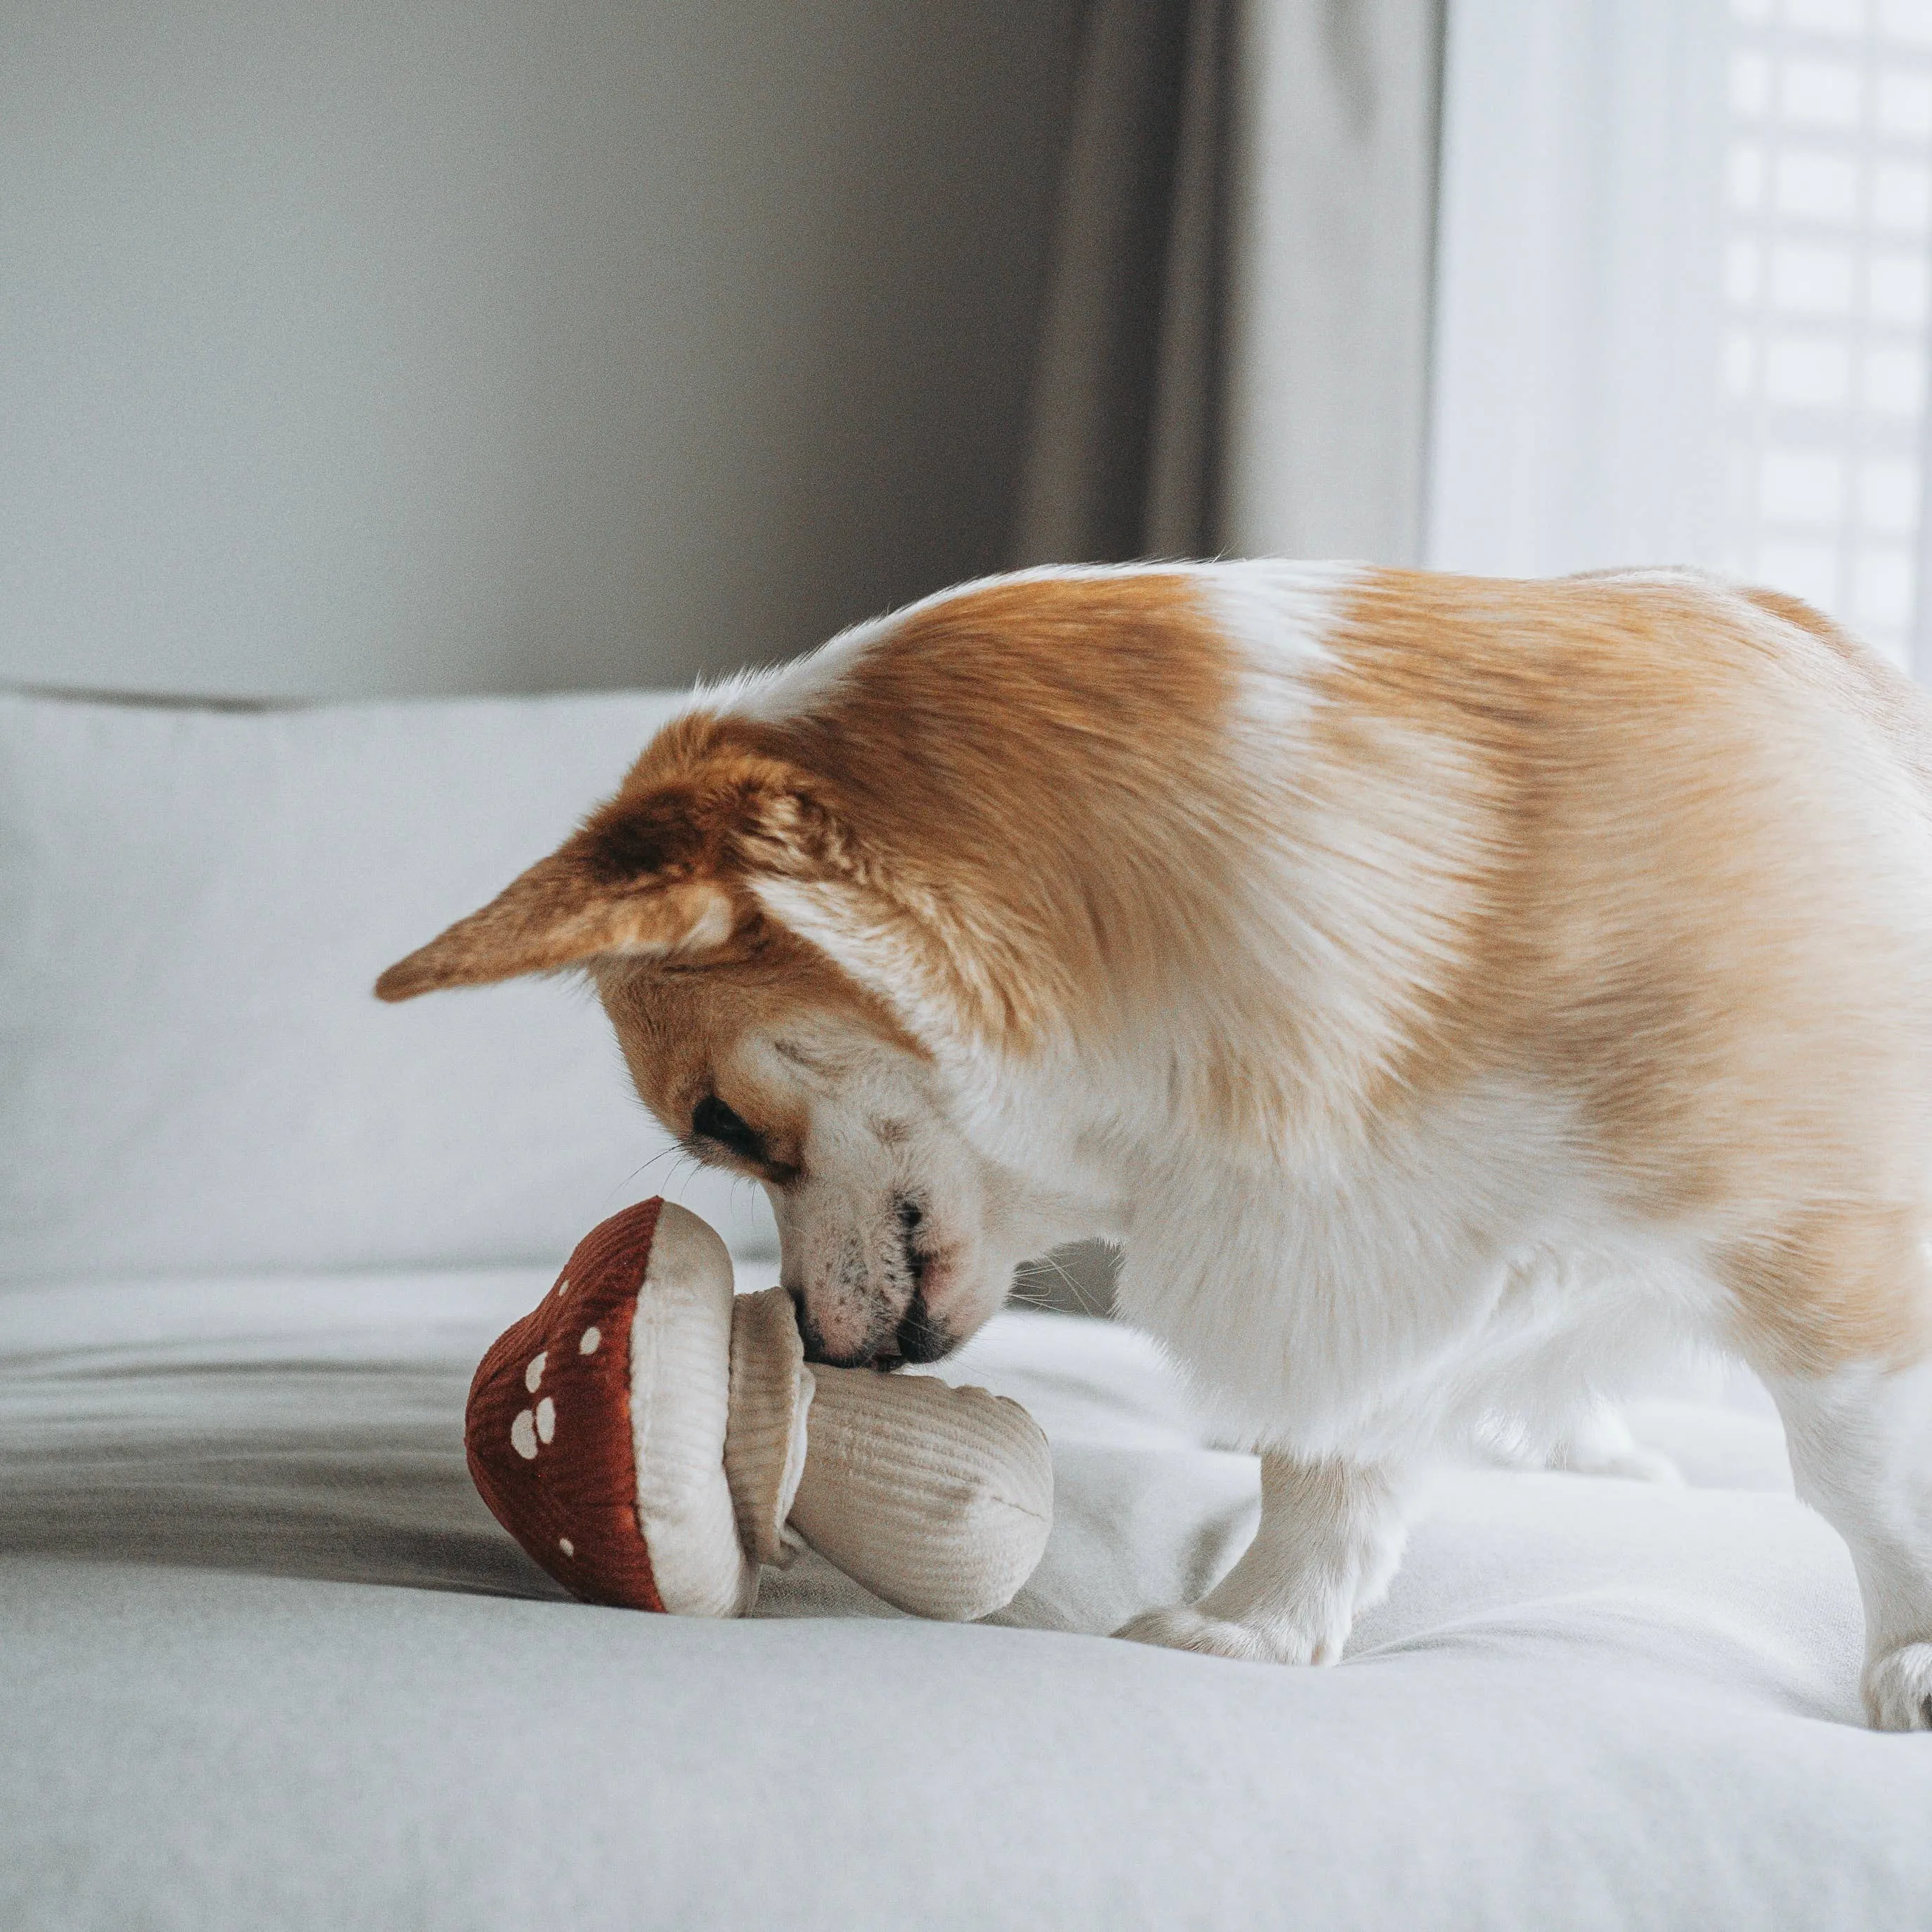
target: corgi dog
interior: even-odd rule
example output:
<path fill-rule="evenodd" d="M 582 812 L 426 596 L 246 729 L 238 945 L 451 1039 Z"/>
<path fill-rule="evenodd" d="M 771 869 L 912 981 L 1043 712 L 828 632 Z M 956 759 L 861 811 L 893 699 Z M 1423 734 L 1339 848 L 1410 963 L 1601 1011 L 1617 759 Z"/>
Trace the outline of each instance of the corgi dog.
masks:
<path fill-rule="evenodd" d="M 1209 1416 L 1261 1456 L 1262 1515 L 1251 1547 L 1201 1602 L 1150 1610 L 1122 1635 L 1234 1658 L 1329 1663 L 1396 1568 L 1415 1472 L 1507 1426 L 1559 1466 L 1654 1474 L 1606 1402 L 1659 1352 L 1692 1341 L 1741 1356 L 1778 1402 L 1800 1492 L 1842 1532 L 1854 1557 L 1868 1627 L 1864 1697 L 1878 1726 L 1932 1728 L 1932 719 L 1915 686 L 1802 603 L 1674 570 L 1510 582 L 1350 566 L 1257 561 L 1037 569 L 965 585 L 847 632 L 803 660 L 698 696 L 562 848 L 380 979 L 384 999 L 572 968 L 592 976 L 644 1102 L 694 1154 L 764 1184 L 811 1358 L 837 1364 L 932 1361 L 1000 1307 L 1017 1264 L 1076 1237 L 1104 1236 L 1124 1251 L 1117 1308 L 1184 1366 Z"/>

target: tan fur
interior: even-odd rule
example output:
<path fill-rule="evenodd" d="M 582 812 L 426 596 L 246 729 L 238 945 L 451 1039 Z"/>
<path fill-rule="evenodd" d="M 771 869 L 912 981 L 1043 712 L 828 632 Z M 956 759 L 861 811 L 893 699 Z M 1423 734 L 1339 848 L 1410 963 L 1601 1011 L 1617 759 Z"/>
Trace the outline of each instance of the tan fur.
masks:
<path fill-rule="evenodd" d="M 1690 1225 L 1712 1215 L 1754 1352 L 1792 1367 L 1922 1348 L 1932 1327 L 1922 1264 L 1898 1229 L 1928 1215 L 1916 1151 L 1924 1144 L 1932 1030 L 1924 955 L 1856 923 L 1866 891 L 1861 801 L 1836 802 L 1836 826 L 1802 826 L 1821 712 L 1846 720 L 1844 752 L 1878 768 L 1903 746 L 1924 771 L 1932 727 L 1918 691 L 1792 599 L 1736 594 L 1691 577 L 1600 577 L 1517 585 L 1387 572 L 1369 582 L 1339 628 L 1326 748 L 1335 771 L 1358 772 L 1356 737 L 1365 716 L 1396 718 L 1470 748 L 1469 806 L 1484 823 L 1459 974 L 1376 1101 L 1381 1108 L 1418 1105 L 1481 1066 L 1528 1068 L 1571 1081 L 1594 1140 L 1623 1181 L 1632 1214 Z"/>
<path fill-rule="evenodd" d="M 1178 876 L 1169 844 L 1174 796 L 1146 782 L 1148 756 L 1192 780 L 1180 794 L 1188 812 L 1210 818 L 1221 808 L 1219 724 L 1231 696 L 1233 672 L 1226 644 L 1204 624 L 1196 588 L 1181 576 L 994 585 L 914 613 L 886 648 L 862 657 L 825 707 L 758 734 L 758 742 L 824 779 L 852 837 L 853 878 L 947 987 L 963 1021 L 1002 1048 L 1024 1050 L 1046 1031 L 1147 992 L 1175 965 L 1166 956 L 1177 889 L 1190 895 L 1194 929 L 1210 933 L 1229 882 L 1224 876 Z"/>
<path fill-rule="evenodd" d="M 1786 830 L 1822 714 L 1844 746 L 1932 772 L 1932 730 L 1918 694 L 1793 600 L 1665 574 L 1519 584 L 1384 571 L 1366 576 L 1335 624 L 1306 746 L 1277 788 L 1228 757 L 1238 667 L 1195 580 L 1180 574 L 998 583 L 919 609 L 802 715 L 773 723 L 699 710 L 665 730 L 585 830 L 487 908 L 382 976 L 384 998 L 592 959 L 641 1093 L 680 1130 L 747 1025 L 831 1005 L 910 1051 L 922 1051 L 882 999 L 764 914 L 752 887 L 761 878 L 824 882 L 918 955 L 967 1032 L 1008 1053 L 1138 1024 L 1178 988 L 1209 983 L 1240 943 L 1232 918 L 1245 859 L 1264 836 L 1432 787 L 1407 891 L 1438 911 L 1443 970 L 1418 985 L 1346 1100 L 1360 1131 L 1383 1129 L 1485 1068 L 1563 1077 L 1636 1215 L 1695 1226 L 1717 1240 L 1754 1351 L 1806 1366 L 1922 1347 L 1930 1320 L 1922 1270 L 1887 1230 L 1923 1224 L 1924 1178 L 1900 1157 L 1923 1135 L 1931 1018 L 1903 989 L 1926 987 L 1927 961 L 1856 922 L 1872 884 L 1856 852 Z M 1236 1027 L 1176 1072 L 1205 1130 L 1274 1137 L 1336 1100 L 1308 1078 L 1322 1020 L 1265 986 L 1220 989 Z M 796 1159 L 795 1130 L 742 1095 L 773 1140 L 776 1172 Z M 1871 800 L 1831 800 L 1849 842 Z M 1445 745 L 1459 762 L 1409 763 Z"/>
<path fill-rule="evenodd" d="M 1227 646 L 1203 623 L 1196 592 L 1186 578 L 1150 577 L 987 589 L 914 616 L 886 650 L 866 659 L 824 710 L 775 726 L 700 710 L 665 728 L 586 829 L 493 902 L 382 976 L 378 994 L 392 999 L 598 958 L 598 981 L 646 1102 L 677 1130 L 736 1030 L 784 1002 L 839 1004 L 908 1046 L 880 1001 L 761 914 L 746 887 L 754 876 L 836 881 L 923 956 L 968 1024 L 997 1046 L 1018 1051 L 1069 1016 L 1094 1016 L 1178 974 L 1205 969 L 1230 880 L 1178 868 L 1163 841 L 1160 800 L 1142 775 L 1148 748 L 1198 779 L 1190 813 L 1223 820 L 1217 732 L 1232 689 Z M 701 999 L 673 974 L 632 961 L 670 951 L 693 925 L 690 895 L 709 885 L 729 893 L 736 914 L 728 943 L 704 950 Z M 1185 924 L 1202 942 L 1200 956 L 1170 956 L 1176 873 L 1196 903 Z"/>

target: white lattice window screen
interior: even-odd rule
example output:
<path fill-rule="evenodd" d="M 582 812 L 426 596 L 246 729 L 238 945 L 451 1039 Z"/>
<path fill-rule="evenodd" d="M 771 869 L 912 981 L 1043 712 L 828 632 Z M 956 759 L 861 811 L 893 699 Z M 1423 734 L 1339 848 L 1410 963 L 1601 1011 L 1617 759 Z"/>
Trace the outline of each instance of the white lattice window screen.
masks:
<path fill-rule="evenodd" d="M 1923 513 L 1932 196 L 1932 0 L 1729 0 L 1728 124 L 1724 206 L 1722 567 L 1736 574 L 1797 592 L 1833 614 L 1902 664 L 1926 663 Z"/>
<path fill-rule="evenodd" d="M 1441 567 L 1532 576 L 1640 562 L 1689 562 L 1791 590 L 1932 682 L 1932 0 L 1450 0 L 1427 558 Z"/>

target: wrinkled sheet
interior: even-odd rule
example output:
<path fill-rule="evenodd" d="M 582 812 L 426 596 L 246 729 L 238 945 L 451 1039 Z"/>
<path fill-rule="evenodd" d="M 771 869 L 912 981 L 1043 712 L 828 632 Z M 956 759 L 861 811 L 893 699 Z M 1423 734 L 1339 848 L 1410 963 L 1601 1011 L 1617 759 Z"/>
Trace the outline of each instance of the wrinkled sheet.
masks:
<path fill-rule="evenodd" d="M 1026 1928 L 1876 1928 L 1932 1925 L 1932 1737 L 1876 1737 L 1858 1727 L 1856 1588 L 1838 1540 L 1792 1498 L 1775 1418 L 1707 1400 L 1641 1406 L 1639 1436 L 1677 1458 L 1688 1486 L 1472 1470 L 1437 1483 L 1388 1602 L 1364 1617 L 1341 1666 L 1300 1672 L 1142 1649 L 1102 1634 L 1139 1608 L 1199 1593 L 1236 1557 L 1255 1519 L 1256 1465 L 1214 1446 L 1156 1352 L 1123 1328 L 1061 1315 L 1009 1313 L 943 1371 L 1022 1400 L 1054 1442 L 1057 1525 L 1041 1570 L 1009 1611 L 963 1628 L 903 1618 L 810 1557 L 766 1580 L 758 1618 L 720 1624 L 571 1604 L 498 1530 L 470 1488 L 460 1448 L 463 1394 L 482 1348 L 548 1285 L 531 1270 L 65 1286 L 0 1297 L 0 1921 L 8 1928 L 572 1927 Z"/>

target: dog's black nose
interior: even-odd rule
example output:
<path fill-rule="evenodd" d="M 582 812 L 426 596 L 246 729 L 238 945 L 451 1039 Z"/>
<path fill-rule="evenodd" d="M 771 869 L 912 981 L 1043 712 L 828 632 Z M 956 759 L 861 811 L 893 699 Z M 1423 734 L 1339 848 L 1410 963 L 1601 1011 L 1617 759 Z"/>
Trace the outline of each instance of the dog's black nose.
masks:
<path fill-rule="evenodd" d="M 926 1364 L 943 1358 L 956 1345 L 954 1336 L 932 1316 L 922 1291 L 913 1296 L 890 1341 L 870 1340 L 855 1349 L 841 1352 L 830 1348 L 798 1290 L 790 1290 L 807 1363 L 840 1368 L 872 1366 L 889 1369 L 905 1364 Z"/>
<path fill-rule="evenodd" d="M 940 1360 L 950 1351 L 954 1342 L 944 1326 L 934 1319 L 922 1288 L 916 1292 L 898 1324 L 895 1339 L 898 1358 L 908 1363 L 922 1364 Z"/>

